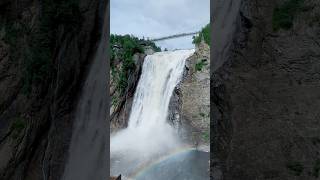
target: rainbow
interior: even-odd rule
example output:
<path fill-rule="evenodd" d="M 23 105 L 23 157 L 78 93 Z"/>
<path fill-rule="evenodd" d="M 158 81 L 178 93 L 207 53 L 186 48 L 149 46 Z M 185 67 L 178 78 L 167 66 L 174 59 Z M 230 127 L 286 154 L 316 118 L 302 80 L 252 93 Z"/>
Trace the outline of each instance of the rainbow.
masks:
<path fill-rule="evenodd" d="M 175 150 L 171 152 L 171 153 L 164 156 L 163 156 L 157 160 L 147 164 L 139 168 L 134 174 L 130 176 L 130 179 L 134 179 L 133 180 L 139 177 L 152 168 L 163 161 L 173 157 L 179 154 L 194 150 L 198 150 L 197 149 L 192 147 L 186 146 L 187 147 L 182 147 Z"/>

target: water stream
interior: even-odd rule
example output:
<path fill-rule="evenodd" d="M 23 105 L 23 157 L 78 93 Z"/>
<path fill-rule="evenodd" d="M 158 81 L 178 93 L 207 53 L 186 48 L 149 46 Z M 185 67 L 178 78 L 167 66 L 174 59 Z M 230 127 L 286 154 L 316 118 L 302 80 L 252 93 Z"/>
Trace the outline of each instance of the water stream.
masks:
<path fill-rule="evenodd" d="M 108 64 L 106 56 L 107 44 L 106 37 L 107 33 L 103 33 L 98 49 L 92 64 L 87 78 L 83 87 L 82 92 L 76 111 L 72 137 L 69 152 L 69 156 L 65 168 L 62 180 L 90 180 L 88 179 L 99 180 L 108 179 L 109 174 L 108 167 L 108 161 L 109 145 L 107 141 L 109 137 L 107 132 L 108 126 L 106 119 L 108 114 L 107 105 L 107 87 L 108 81 L 106 69 Z M 104 24 L 104 31 L 107 26 Z"/>

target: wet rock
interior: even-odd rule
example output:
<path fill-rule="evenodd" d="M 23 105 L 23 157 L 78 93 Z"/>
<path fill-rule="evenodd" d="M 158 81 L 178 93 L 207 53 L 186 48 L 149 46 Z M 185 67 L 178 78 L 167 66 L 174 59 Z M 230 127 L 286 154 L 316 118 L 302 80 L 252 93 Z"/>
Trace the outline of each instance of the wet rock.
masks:
<path fill-rule="evenodd" d="M 119 177 L 110 177 L 110 180 L 121 180 L 121 175 L 117 176 Z"/>
<path fill-rule="evenodd" d="M 55 41 L 54 46 L 51 50 L 52 57 L 47 59 L 50 63 L 51 72 L 42 76 L 46 80 L 39 83 L 30 80 L 30 88 L 27 94 L 25 90 L 25 76 L 26 62 L 31 62 L 31 46 L 35 46 L 33 37 L 40 37 L 40 17 L 43 13 L 43 2 L 24 0 L 19 2 L 7 1 L 1 1 L 0 5 L 1 11 L 0 22 L 1 26 L 0 31 L 0 91 L 1 95 L 0 100 L 0 179 L 18 179 L 35 180 L 46 179 L 50 180 L 61 179 L 68 150 L 71 136 L 74 117 L 74 109 L 77 103 L 77 99 L 100 38 L 106 5 L 106 1 L 96 1 L 80 0 L 78 3 L 82 19 L 79 28 L 75 31 L 68 31 L 66 25 L 60 24 L 51 35 Z M 34 67 L 34 71 L 40 72 L 40 68 Z"/>
<path fill-rule="evenodd" d="M 210 47 L 202 41 L 196 48 L 196 50 L 194 54 L 186 60 L 185 69 L 183 75 L 182 80 L 176 88 L 171 98 L 169 106 L 168 121 L 179 130 L 183 139 L 188 142 L 192 144 L 205 150 L 209 150 L 209 138 L 210 134 L 209 130 L 210 118 L 209 114 L 210 112 L 210 103 L 209 98 L 210 92 L 210 76 L 209 72 L 210 64 Z"/>
<path fill-rule="evenodd" d="M 275 8 L 285 1 L 265 1 L 242 0 L 238 7 L 228 1 L 221 1 L 215 0 L 214 4 L 217 8 L 215 12 L 214 37 L 226 37 L 223 39 L 219 38 L 212 43 L 213 60 L 218 63 L 211 64 L 214 70 L 211 74 L 211 112 L 212 116 L 211 147 L 213 160 L 211 163 L 213 176 L 218 176 L 222 179 L 237 179 L 241 180 L 256 179 L 315 179 L 310 173 L 315 163 L 315 159 L 319 159 L 319 145 L 311 140 L 320 138 L 320 125 L 318 119 L 319 113 L 319 94 L 320 90 L 319 81 L 320 77 L 318 73 L 320 47 L 318 43 L 319 39 L 319 24 L 310 24 L 310 20 L 317 16 L 320 5 L 318 1 L 309 0 L 303 1 L 303 7 L 313 7 L 306 11 L 300 11 L 294 19 L 292 28 L 285 30 L 274 31 L 272 17 Z M 235 21 L 230 22 L 224 18 L 232 16 Z M 217 22 L 230 23 L 230 27 L 226 29 L 229 25 L 223 25 Z M 234 11 L 229 11 L 227 7 L 238 8 Z"/>

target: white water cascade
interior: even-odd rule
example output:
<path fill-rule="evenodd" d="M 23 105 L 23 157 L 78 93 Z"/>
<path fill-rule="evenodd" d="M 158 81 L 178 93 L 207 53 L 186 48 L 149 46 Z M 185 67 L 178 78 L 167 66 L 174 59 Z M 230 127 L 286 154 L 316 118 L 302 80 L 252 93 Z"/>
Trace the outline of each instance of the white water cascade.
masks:
<path fill-rule="evenodd" d="M 111 136 L 110 150 L 111 160 L 111 174 L 125 174 L 125 172 L 130 173 L 131 165 L 136 167 L 145 163 L 166 154 L 179 147 L 181 144 L 176 133 L 176 130 L 167 123 L 167 118 L 169 103 L 175 86 L 180 82 L 183 72 L 185 64 L 185 60 L 194 53 L 194 49 L 189 50 L 182 50 L 159 52 L 146 56 L 144 62 L 141 76 L 135 93 L 128 125 L 126 129 L 122 130 Z"/>
<path fill-rule="evenodd" d="M 82 91 L 77 107 L 72 131 L 73 131 L 69 149 L 69 153 L 62 178 L 62 180 L 87 180 L 91 179 L 96 180 L 108 179 L 109 174 L 107 170 L 108 164 L 107 157 L 108 159 L 108 150 L 109 150 L 107 141 L 108 135 L 106 131 L 108 127 L 106 119 L 108 114 L 107 105 L 107 77 L 106 68 L 108 62 L 106 56 L 105 56 L 108 44 L 106 40 L 107 32 L 105 29 L 109 26 L 106 22 L 103 27 L 103 33 L 96 53 L 85 82 Z"/>

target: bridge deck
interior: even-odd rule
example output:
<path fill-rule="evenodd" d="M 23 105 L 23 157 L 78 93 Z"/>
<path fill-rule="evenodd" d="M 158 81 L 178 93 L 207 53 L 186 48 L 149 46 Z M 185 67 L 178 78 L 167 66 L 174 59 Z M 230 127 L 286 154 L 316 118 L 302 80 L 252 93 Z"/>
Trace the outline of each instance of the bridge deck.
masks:
<path fill-rule="evenodd" d="M 186 36 L 195 35 L 199 33 L 200 32 L 192 32 L 190 33 L 183 33 L 167 36 L 158 38 L 150 39 L 150 41 L 155 41 L 153 42 L 158 41 L 169 39 L 172 39 L 181 37 Z"/>

